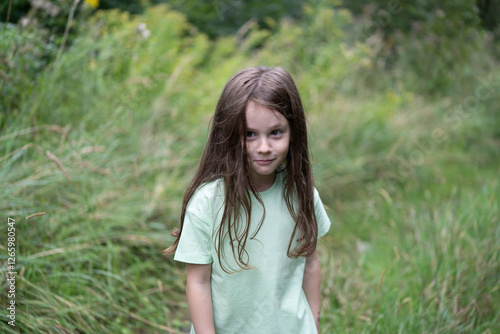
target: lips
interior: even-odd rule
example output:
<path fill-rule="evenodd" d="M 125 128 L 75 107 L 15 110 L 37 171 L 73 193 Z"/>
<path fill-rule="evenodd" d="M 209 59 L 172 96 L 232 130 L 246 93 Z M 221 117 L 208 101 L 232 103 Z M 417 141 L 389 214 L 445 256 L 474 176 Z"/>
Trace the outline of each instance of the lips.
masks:
<path fill-rule="evenodd" d="M 255 163 L 259 165 L 268 165 L 273 163 L 274 159 L 269 159 L 271 160 L 255 160 Z"/>

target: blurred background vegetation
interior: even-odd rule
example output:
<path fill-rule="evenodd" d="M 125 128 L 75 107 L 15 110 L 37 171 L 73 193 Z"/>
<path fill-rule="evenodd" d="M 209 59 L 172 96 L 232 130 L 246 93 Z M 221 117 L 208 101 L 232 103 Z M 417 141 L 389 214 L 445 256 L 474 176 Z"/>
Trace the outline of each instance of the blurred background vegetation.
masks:
<path fill-rule="evenodd" d="M 245 67 L 261 65 L 286 67 L 295 79 L 308 112 L 316 183 L 333 223 L 332 231 L 319 243 L 323 268 L 322 333 L 500 333 L 500 69 L 500 5 L 498 1 L 406 1 L 347 1 L 321 0 L 255 1 L 230 0 L 206 1 L 19 0 L 0 3 L 0 207 L 5 224 L 0 233 L 5 241 L 8 217 L 16 219 L 17 327 L 8 326 L 6 294 L 0 295 L 0 330 L 6 333 L 183 333 L 190 325 L 184 294 L 183 266 L 160 254 L 173 240 L 169 233 L 178 223 L 182 195 L 203 148 L 210 119 L 223 86 L 234 73 Z M 5 278 L 6 244 L 0 245 L 2 289 L 7 289 Z"/>

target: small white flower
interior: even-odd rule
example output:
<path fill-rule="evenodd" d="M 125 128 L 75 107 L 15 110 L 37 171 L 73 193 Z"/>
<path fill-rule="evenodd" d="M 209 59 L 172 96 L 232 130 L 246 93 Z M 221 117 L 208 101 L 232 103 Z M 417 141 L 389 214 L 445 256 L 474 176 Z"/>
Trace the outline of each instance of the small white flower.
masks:
<path fill-rule="evenodd" d="M 137 31 L 140 33 L 145 30 L 146 30 L 146 24 L 144 23 L 139 23 L 137 26 Z"/>
<path fill-rule="evenodd" d="M 149 38 L 151 34 L 150 30 L 147 29 L 142 32 L 142 36 L 146 39 L 148 39 Z"/>
<path fill-rule="evenodd" d="M 27 27 L 32 22 L 29 18 L 25 17 L 22 18 L 18 21 L 20 22 L 18 22 L 21 27 Z"/>
<path fill-rule="evenodd" d="M 145 39 L 147 39 L 149 38 L 151 34 L 150 30 L 147 29 L 145 23 L 139 23 L 136 29 L 139 34 Z"/>

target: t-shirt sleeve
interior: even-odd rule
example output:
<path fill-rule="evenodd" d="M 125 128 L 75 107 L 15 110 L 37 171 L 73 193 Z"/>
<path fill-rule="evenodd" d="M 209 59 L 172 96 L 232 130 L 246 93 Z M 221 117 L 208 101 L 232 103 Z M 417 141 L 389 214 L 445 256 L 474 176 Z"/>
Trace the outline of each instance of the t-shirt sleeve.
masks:
<path fill-rule="evenodd" d="M 314 206 L 318 227 L 318 238 L 322 237 L 323 236 L 329 231 L 331 224 L 330 220 L 327 214 L 318 192 L 316 188 L 314 188 Z"/>
<path fill-rule="evenodd" d="M 181 234 L 174 257 L 174 260 L 187 263 L 198 264 L 208 264 L 213 262 L 213 259 L 211 251 L 212 245 L 212 227 L 210 214 L 205 210 L 203 210 L 204 203 L 199 202 L 204 200 L 195 194 L 192 198 L 186 210 L 183 226 Z"/>

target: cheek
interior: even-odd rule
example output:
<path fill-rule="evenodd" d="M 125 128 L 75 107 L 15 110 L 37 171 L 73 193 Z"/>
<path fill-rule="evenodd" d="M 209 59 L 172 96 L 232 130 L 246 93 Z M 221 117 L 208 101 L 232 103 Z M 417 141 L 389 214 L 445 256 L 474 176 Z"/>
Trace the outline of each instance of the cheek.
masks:
<path fill-rule="evenodd" d="M 255 143 L 253 142 L 247 142 L 246 145 L 247 157 L 251 158 L 250 159 L 254 157 L 256 153 L 255 153 L 257 149 Z"/>
<path fill-rule="evenodd" d="M 252 152 L 252 146 L 251 142 L 248 142 L 247 140 L 246 145 L 246 149 L 248 154 L 251 154 Z"/>
<path fill-rule="evenodd" d="M 280 154 L 285 155 L 287 155 L 289 148 L 289 142 L 284 142 L 281 146 L 280 144 L 279 152 L 280 150 Z"/>

